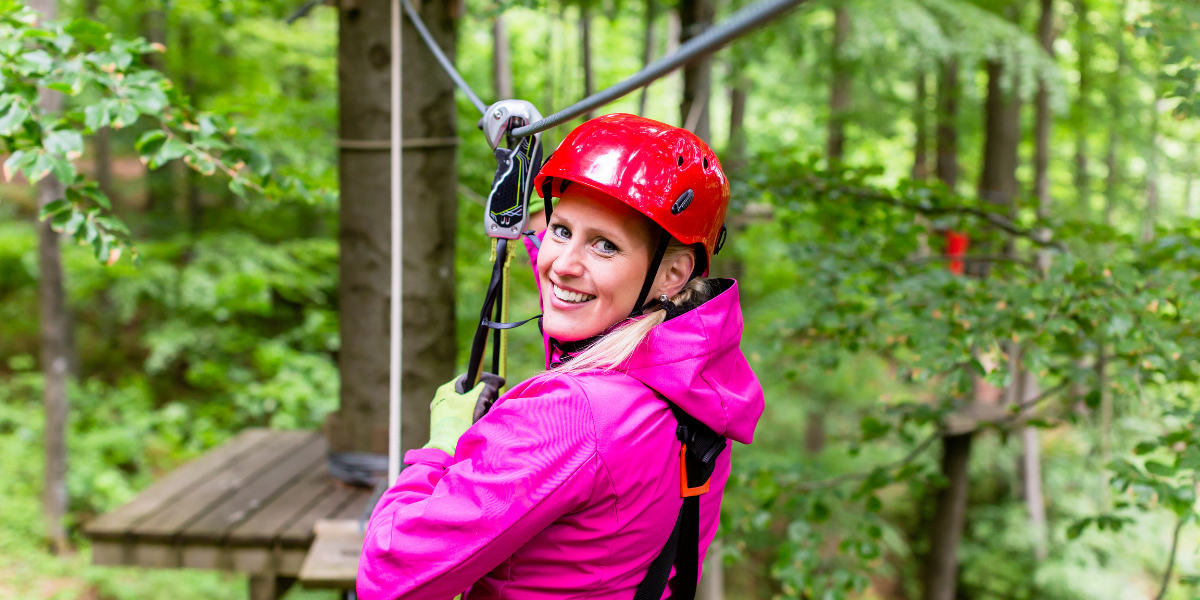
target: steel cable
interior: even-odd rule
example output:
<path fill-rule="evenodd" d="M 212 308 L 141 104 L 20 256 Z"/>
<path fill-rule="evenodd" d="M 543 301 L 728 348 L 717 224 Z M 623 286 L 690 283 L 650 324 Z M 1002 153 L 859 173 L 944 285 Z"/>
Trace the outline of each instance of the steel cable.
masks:
<path fill-rule="evenodd" d="M 464 92 L 472 103 L 482 115 L 487 111 L 487 106 L 474 92 L 457 71 L 431 34 L 414 8 L 408 0 L 401 0 L 404 10 L 431 52 L 435 55 L 436 59 L 458 87 Z"/>
<path fill-rule="evenodd" d="M 616 100 L 667 75 L 681 66 L 718 50 L 725 45 L 789 11 L 807 0 L 763 0 L 736 12 L 725 20 L 684 43 L 671 55 L 658 60 L 625 80 L 590 96 L 571 106 L 531 124 L 512 130 L 513 137 L 523 137 L 542 132 Z M 483 115 L 488 108 L 465 81 L 442 51 L 408 0 L 401 0 L 406 13 L 428 47 L 446 72 Z"/>
<path fill-rule="evenodd" d="M 514 137 L 523 137 L 541 132 L 568 121 L 620 98 L 668 74 L 683 65 L 715 51 L 737 38 L 770 21 L 804 2 L 806 0 L 763 0 L 736 12 L 727 19 L 682 44 L 675 53 L 656 61 L 625 80 L 590 96 L 571 106 L 531 124 L 511 131 Z"/>

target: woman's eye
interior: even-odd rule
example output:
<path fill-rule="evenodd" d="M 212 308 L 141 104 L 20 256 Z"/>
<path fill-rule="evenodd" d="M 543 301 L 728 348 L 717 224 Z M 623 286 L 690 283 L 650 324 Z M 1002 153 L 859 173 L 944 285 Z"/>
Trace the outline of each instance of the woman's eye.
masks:
<path fill-rule="evenodd" d="M 596 244 L 597 249 L 604 253 L 609 254 L 619 251 L 619 248 L 610 241 L 609 240 L 601 239 Z"/>
<path fill-rule="evenodd" d="M 570 231 L 565 226 L 559 225 L 554 225 L 551 229 L 555 236 L 564 239 L 570 239 Z"/>

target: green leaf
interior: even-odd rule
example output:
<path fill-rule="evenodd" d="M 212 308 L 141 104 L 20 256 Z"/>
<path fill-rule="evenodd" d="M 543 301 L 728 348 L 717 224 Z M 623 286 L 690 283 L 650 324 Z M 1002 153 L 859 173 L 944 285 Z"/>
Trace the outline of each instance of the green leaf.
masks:
<path fill-rule="evenodd" d="M 57 199 L 41 207 L 38 217 L 40 221 L 47 218 L 72 208 L 73 204 L 69 201 L 65 199 Z"/>
<path fill-rule="evenodd" d="M 0 136 L 11 136 L 21 130 L 25 123 L 31 116 L 29 112 L 22 103 L 13 102 L 6 111 L 0 114 Z M 0 98 L 8 101 L 12 101 L 17 97 L 12 95 L 8 95 Z"/>
<path fill-rule="evenodd" d="M 188 153 L 188 148 L 178 137 L 169 137 L 152 159 L 152 164 L 160 166 L 168 162 L 182 157 Z"/>
<path fill-rule="evenodd" d="M 93 132 L 99 131 L 101 128 L 110 124 L 110 114 L 109 109 L 112 103 L 108 101 L 105 101 L 89 105 L 84 108 L 85 120 L 85 125 L 87 129 Z"/>
<path fill-rule="evenodd" d="M 1134 453 L 1137 455 L 1144 455 L 1153 451 L 1159 447 L 1158 442 L 1152 441 L 1140 442 L 1135 446 Z"/>
<path fill-rule="evenodd" d="M 1144 465 L 1148 473 L 1162 477 L 1169 477 L 1175 475 L 1177 470 L 1175 467 L 1156 461 L 1149 461 Z"/>
<path fill-rule="evenodd" d="M 43 139 L 43 147 L 51 153 L 69 160 L 73 160 L 82 156 L 84 145 L 83 137 L 79 132 L 72 129 L 57 129 L 45 135 Z"/>
<path fill-rule="evenodd" d="M 1084 404 L 1090 408 L 1095 409 L 1099 407 L 1101 402 L 1101 394 L 1099 390 L 1093 390 L 1084 396 Z"/>
<path fill-rule="evenodd" d="M 1068 539 L 1077 539 L 1092 522 L 1094 518 L 1088 517 L 1078 521 L 1069 526 L 1066 532 Z"/>
<path fill-rule="evenodd" d="M 84 18 L 77 18 L 68 23 L 64 28 L 65 32 L 84 44 L 91 47 L 99 49 L 103 49 L 107 47 L 109 43 L 110 34 L 108 28 L 102 24 L 92 20 Z"/>
<path fill-rule="evenodd" d="M 157 153 L 167 138 L 165 132 L 156 129 L 144 133 L 140 136 L 135 145 L 135 149 L 143 155 L 149 157 Z"/>
<path fill-rule="evenodd" d="M 862 433 L 862 439 L 864 442 L 873 440 L 885 436 L 890 430 L 890 425 L 882 422 L 872 416 L 866 416 L 860 420 L 860 426 Z"/>

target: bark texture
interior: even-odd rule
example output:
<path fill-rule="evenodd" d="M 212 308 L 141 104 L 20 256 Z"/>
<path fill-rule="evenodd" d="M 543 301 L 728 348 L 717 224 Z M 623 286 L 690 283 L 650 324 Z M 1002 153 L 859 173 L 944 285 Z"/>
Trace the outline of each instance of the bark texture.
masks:
<path fill-rule="evenodd" d="M 834 23 L 831 53 L 831 76 L 830 115 L 828 128 L 827 151 L 828 160 L 832 163 L 842 161 L 844 157 L 845 135 L 845 115 L 850 103 L 850 76 L 849 67 L 844 55 L 845 51 L 844 47 L 851 31 L 851 19 L 847 6 L 840 4 L 834 8 Z"/>
<path fill-rule="evenodd" d="M 515 97 L 511 59 L 510 44 L 508 38 L 506 23 L 502 14 L 497 14 L 493 22 L 493 34 L 492 79 L 497 101 Z"/>
<path fill-rule="evenodd" d="M 914 180 L 924 180 L 928 175 L 928 160 L 927 156 L 928 138 L 927 111 L 926 107 L 927 99 L 926 81 L 927 75 L 924 69 L 918 69 L 915 78 L 915 97 L 913 118 L 915 127 L 914 160 L 911 175 Z"/>
<path fill-rule="evenodd" d="M 390 160 L 387 151 L 358 151 L 342 149 L 339 160 L 341 191 L 339 239 L 341 249 L 339 290 L 342 344 L 338 359 L 341 376 L 340 407 L 327 424 L 333 450 L 387 453 L 390 262 Z M 456 163 L 454 146 L 407 148 L 403 158 L 404 234 L 404 313 L 402 451 L 421 446 L 428 440 L 429 402 L 437 386 L 452 378 L 455 363 L 454 268 Z M 346 140 L 386 140 L 390 129 L 390 12 L 387 0 L 362 0 L 353 8 L 342 8 L 339 23 L 340 137 Z M 429 53 L 408 20 L 403 23 L 402 125 L 404 138 L 446 138 L 455 136 L 454 86 Z M 447 56 L 454 57 L 456 38 L 450 3 L 424 2 L 420 13 Z"/>
<path fill-rule="evenodd" d="M 709 101 L 711 96 L 712 72 L 712 60 L 710 54 L 683 67 L 683 90 L 681 106 L 681 123 L 708 144 L 711 140 L 711 135 Z M 715 14 L 715 0 L 680 0 L 679 11 L 681 27 L 679 37 L 680 44 L 698 35 L 712 26 Z"/>
<path fill-rule="evenodd" d="M 591 25 L 591 11 L 590 0 L 583 0 L 580 4 L 581 55 L 584 80 L 584 98 L 592 95 L 594 91 L 592 60 Z M 590 111 L 584 115 L 584 120 L 589 120 L 594 117 L 594 112 Z"/>
<path fill-rule="evenodd" d="M 1090 203 L 1091 187 L 1089 168 L 1088 129 L 1087 125 L 1090 108 L 1089 95 L 1091 91 L 1091 68 L 1092 46 L 1091 25 L 1087 18 L 1090 8 L 1087 0 L 1074 0 L 1074 10 L 1076 17 L 1076 37 L 1079 79 L 1076 101 L 1073 108 L 1076 134 L 1074 165 L 1074 179 L 1077 201 L 1081 207 L 1088 208 Z"/>
<path fill-rule="evenodd" d="M 66 486 L 68 405 L 67 388 L 71 351 L 70 319 L 65 306 L 64 277 L 61 258 L 59 234 L 51 228 L 49 219 L 37 223 L 38 239 L 40 359 L 44 377 L 43 401 L 45 418 L 43 435 L 44 455 L 43 503 L 47 540 L 51 551 L 56 554 L 69 551 L 70 546 L 66 531 L 66 517 L 69 499 Z M 38 182 L 38 203 L 41 207 L 64 196 L 64 186 L 52 174 Z M 47 112 L 59 112 L 64 107 L 61 93 L 43 89 L 40 98 L 41 109 Z M 44 21 L 57 19 L 57 0 L 31 0 L 28 5 L 39 13 Z"/>
<path fill-rule="evenodd" d="M 936 169 L 937 177 L 951 190 L 956 189 L 958 174 L 958 143 L 957 128 L 958 102 L 960 94 L 959 73 L 959 65 L 957 59 L 952 58 L 945 61 L 940 65 L 938 81 L 937 100 L 937 158 Z"/>
<path fill-rule="evenodd" d="M 654 26 L 657 16 L 657 4 L 656 0 L 646 0 L 644 18 L 643 57 L 643 68 L 651 63 L 653 59 L 655 42 L 654 31 Z M 648 99 L 648 93 L 649 85 L 641 87 L 639 98 L 638 116 L 644 116 Z"/>
<path fill-rule="evenodd" d="M 725 167 L 731 171 L 736 170 L 745 165 L 746 140 L 745 125 L 745 111 L 750 82 L 745 73 L 745 58 L 741 46 L 735 45 L 731 48 L 730 61 L 730 106 L 729 139 Z"/>
<path fill-rule="evenodd" d="M 956 554 L 964 523 L 968 497 L 968 468 L 973 432 L 943 437 L 942 471 L 950 483 L 939 491 L 936 499 L 935 512 L 930 534 L 930 551 L 926 558 L 925 573 L 926 580 L 923 600 L 954 600 L 957 581 L 958 562 Z"/>

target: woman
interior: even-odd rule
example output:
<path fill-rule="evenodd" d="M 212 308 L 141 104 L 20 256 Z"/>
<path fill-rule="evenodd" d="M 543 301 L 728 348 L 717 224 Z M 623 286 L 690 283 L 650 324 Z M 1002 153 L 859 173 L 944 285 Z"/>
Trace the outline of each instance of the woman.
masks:
<path fill-rule="evenodd" d="M 477 400 L 485 383 L 462 395 L 444 385 L 433 405 L 431 444 L 405 454 L 406 469 L 379 501 L 369 522 L 357 583 L 360 599 L 420 598 L 446 600 L 465 591 L 465 598 L 588 598 L 681 597 L 695 589 L 673 576 L 666 592 L 647 573 L 665 573 L 686 543 L 668 544 L 689 503 L 699 502 L 697 571 L 718 526 L 721 495 L 730 471 L 730 451 L 722 451 L 725 437 L 749 444 L 763 407 L 762 390 L 739 349 L 742 324 L 735 282 L 701 278 L 721 241 L 729 187 L 713 151 L 688 131 L 630 115 L 609 115 L 586 122 L 568 135 L 534 181 L 551 214 L 539 250 L 533 249 L 542 304 L 547 371 L 509 390 L 485 411 L 488 399 Z M 681 483 L 681 440 L 684 422 L 715 433 L 721 445 L 713 459 L 707 493 L 695 496 L 692 465 Z"/>

